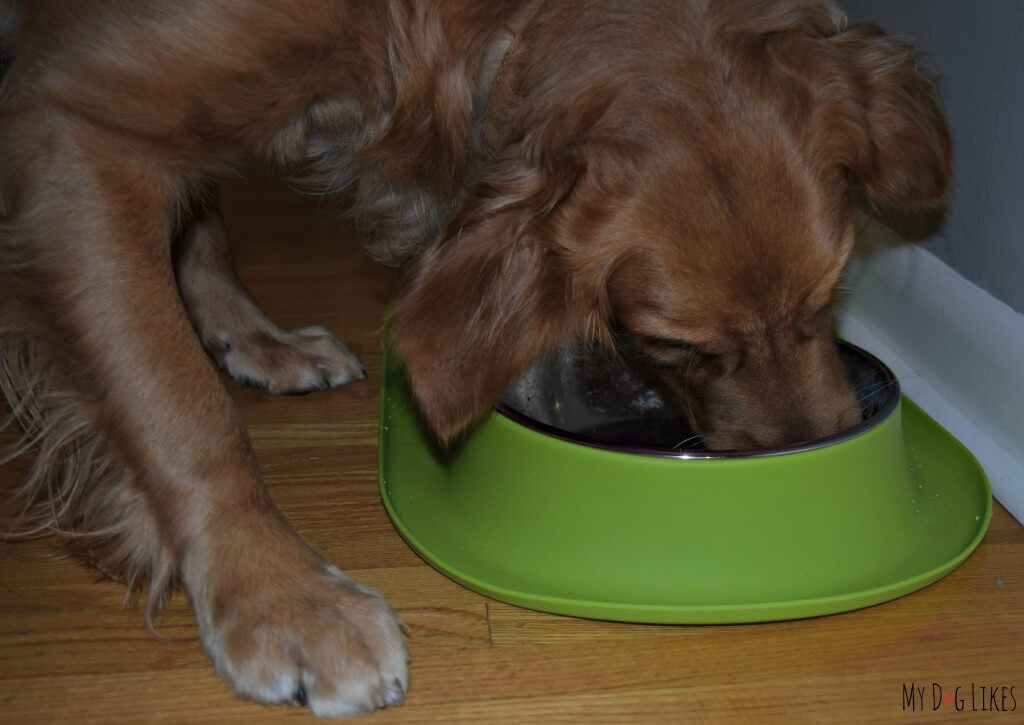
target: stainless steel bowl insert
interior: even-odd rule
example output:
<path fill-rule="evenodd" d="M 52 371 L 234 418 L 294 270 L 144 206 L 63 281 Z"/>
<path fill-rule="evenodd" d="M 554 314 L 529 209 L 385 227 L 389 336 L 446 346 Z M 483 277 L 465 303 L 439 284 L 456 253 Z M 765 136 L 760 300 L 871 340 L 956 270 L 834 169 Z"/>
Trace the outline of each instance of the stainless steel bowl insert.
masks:
<path fill-rule="evenodd" d="M 680 458 L 727 458 L 776 455 L 818 448 L 858 435 L 883 421 L 896 407 L 901 396 L 898 381 L 888 367 L 866 351 L 844 341 L 836 341 L 836 348 L 862 404 L 862 421 L 849 429 L 823 439 L 785 448 L 755 451 L 713 451 L 705 449 L 685 418 L 666 402 L 665 397 L 643 379 L 634 365 L 627 365 L 622 358 L 594 344 L 582 344 L 564 347 L 540 359 L 506 392 L 497 408 L 501 413 L 526 426 L 556 437 L 586 445 L 624 452 Z"/>

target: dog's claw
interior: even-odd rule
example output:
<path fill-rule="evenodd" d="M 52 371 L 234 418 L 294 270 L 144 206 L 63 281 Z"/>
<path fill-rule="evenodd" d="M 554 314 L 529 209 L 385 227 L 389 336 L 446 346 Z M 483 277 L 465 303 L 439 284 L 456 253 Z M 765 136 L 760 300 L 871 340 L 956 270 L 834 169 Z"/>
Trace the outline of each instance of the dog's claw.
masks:
<path fill-rule="evenodd" d="M 406 691 L 400 679 L 395 678 L 387 688 L 385 694 L 385 705 L 390 706 L 400 704 L 405 698 Z"/>
<path fill-rule="evenodd" d="M 299 683 L 293 697 L 293 699 L 298 706 L 308 706 L 308 698 L 306 690 L 303 684 Z"/>

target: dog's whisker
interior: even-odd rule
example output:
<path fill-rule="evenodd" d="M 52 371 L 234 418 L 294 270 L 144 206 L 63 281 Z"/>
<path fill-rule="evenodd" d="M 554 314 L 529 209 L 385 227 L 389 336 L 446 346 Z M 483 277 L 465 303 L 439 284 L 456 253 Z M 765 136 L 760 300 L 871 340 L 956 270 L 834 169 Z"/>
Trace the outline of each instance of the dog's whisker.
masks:
<path fill-rule="evenodd" d="M 688 355 L 688 361 L 683 375 L 684 383 L 684 396 L 687 407 L 688 419 L 693 425 L 696 425 L 696 418 L 693 410 L 690 390 L 691 372 L 693 367 L 696 363 L 700 356 L 699 352 L 695 350 L 691 350 Z"/>
<path fill-rule="evenodd" d="M 687 446 L 692 443 L 703 444 L 704 440 L 704 436 L 700 434 L 694 434 L 684 439 L 672 447 L 673 451 Z"/>
<path fill-rule="evenodd" d="M 859 400 L 869 399 L 879 394 L 879 393 L 892 387 L 897 382 L 890 380 L 885 381 L 875 382 L 855 388 L 855 393 Z"/>

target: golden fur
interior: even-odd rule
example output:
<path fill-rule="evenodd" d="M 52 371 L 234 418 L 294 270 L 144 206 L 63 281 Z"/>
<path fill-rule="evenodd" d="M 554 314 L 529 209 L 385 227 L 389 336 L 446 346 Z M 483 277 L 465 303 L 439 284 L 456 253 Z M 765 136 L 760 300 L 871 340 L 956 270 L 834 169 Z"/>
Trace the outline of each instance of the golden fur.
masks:
<path fill-rule="evenodd" d="M 171 585 L 182 585 L 193 603 L 205 649 L 239 693 L 262 701 L 307 704 L 319 715 L 346 715 L 400 702 L 409 681 L 400 622 L 379 597 L 326 562 L 284 522 L 265 492 L 243 428 L 204 349 L 237 380 L 276 392 L 306 391 L 359 379 L 363 369 L 340 340 L 321 327 L 286 332 L 265 317 L 233 275 L 217 207 L 215 178 L 253 158 L 274 165 L 303 187 L 346 203 L 375 257 L 395 264 L 411 258 L 407 283 L 389 322 L 425 415 L 442 439 L 453 436 L 489 407 L 538 354 L 572 339 L 629 336 L 659 370 L 711 448 L 771 446 L 832 433 L 856 420 L 860 411 L 830 342 L 830 302 L 853 242 L 849 195 L 856 185 L 880 204 L 926 207 L 945 201 L 952 151 L 933 79 L 917 69 L 911 48 L 868 25 L 844 29 L 841 14 L 826 0 L 542 3 L 405 0 L 252 0 L 240 2 L 1 0 L 0 13 L 0 385 L 36 459 L 22 487 L 21 535 L 55 534 L 110 576 L 148 588 L 151 613 Z"/>

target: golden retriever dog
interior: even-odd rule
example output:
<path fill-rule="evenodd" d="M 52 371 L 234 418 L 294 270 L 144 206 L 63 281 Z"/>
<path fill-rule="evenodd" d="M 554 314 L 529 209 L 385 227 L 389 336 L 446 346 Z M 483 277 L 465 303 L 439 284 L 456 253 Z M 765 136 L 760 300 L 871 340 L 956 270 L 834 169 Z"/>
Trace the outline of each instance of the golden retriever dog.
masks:
<path fill-rule="evenodd" d="M 21 534 L 54 534 L 109 576 L 146 589 L 151 613 L 173 585 L 187 592 L 213 666 L 242 695 L 262 702 L 307 705 L 318 715 L 341 716 L 401 703 L 408 687 L 407 652 L 399 619 L 379 596 L 326 561 L 284 521 L 265 491 L 247 436 L 215 369 L 274 393 L 306 392 L 363 378 L 360 362 L 324 327 L 283 330 L 265 317 L 234 275 L 218 210 L 216 180 L 246 163 L 262 162 L 350 209 L 373 257 L 408 266 L 407 282 L 388 323 L 428 423 L 446 440 L 472 423 L 539 354 L 569 341 L 628 335 L 687 397 L 687 414 L 712 449 L 776 446 L 826 435 L 859 420 L 858 404 L 831 343 L 830 301 L 854 242 L 850 197 L 859 192 L 883 206 L 928 207 L 943 204 L 950 177 L 952 147 L 933 78 L 918 69 L 914 51 L 870 25 L 849 26 L 828 0 L 594 0 L 583 2 L 436 0 L 0 0 L 3 65 L 0 114 L 0 385 L 35 461 L 18 493 L 25 505 Z"/>

